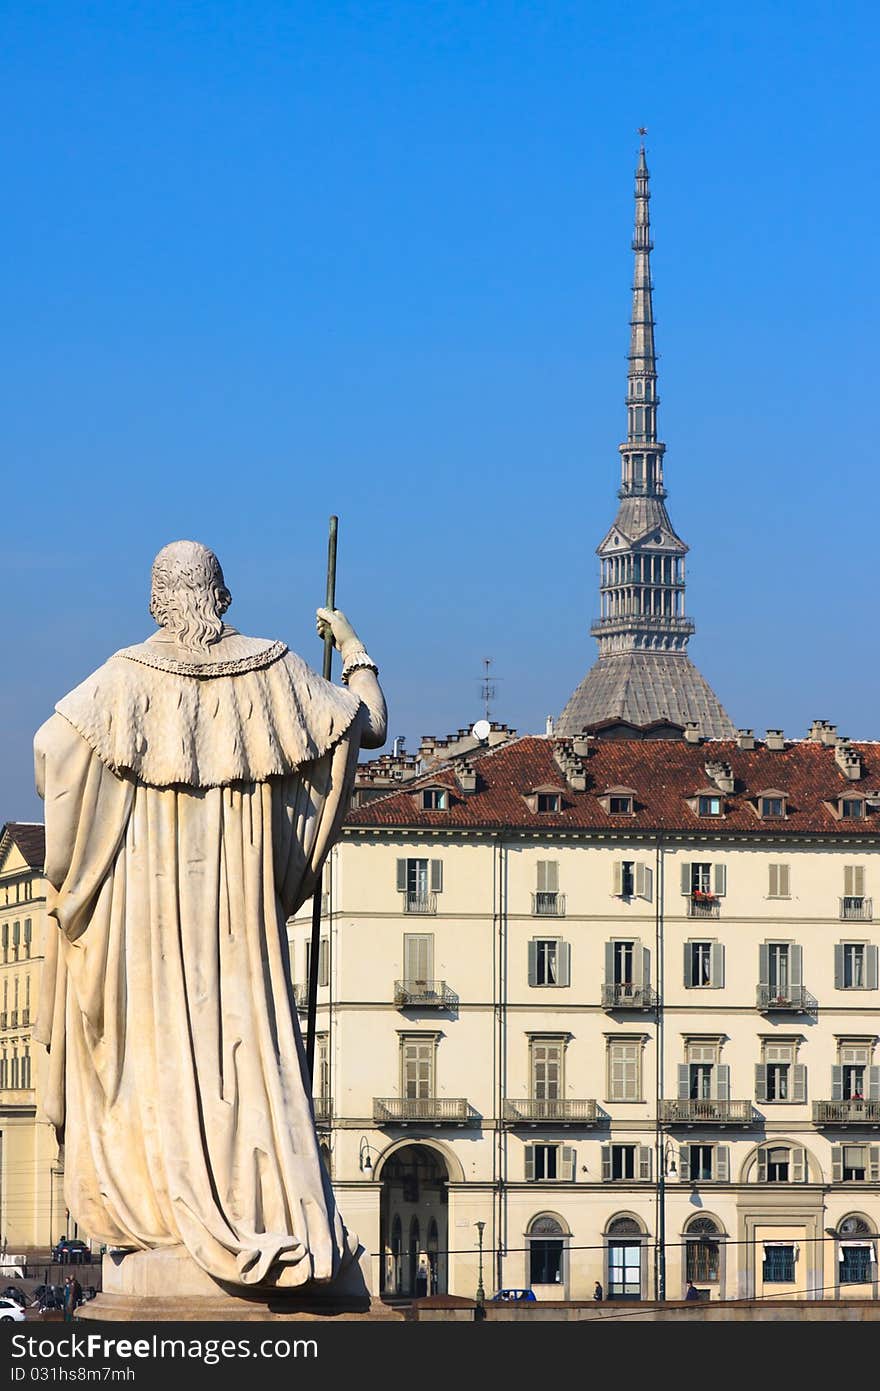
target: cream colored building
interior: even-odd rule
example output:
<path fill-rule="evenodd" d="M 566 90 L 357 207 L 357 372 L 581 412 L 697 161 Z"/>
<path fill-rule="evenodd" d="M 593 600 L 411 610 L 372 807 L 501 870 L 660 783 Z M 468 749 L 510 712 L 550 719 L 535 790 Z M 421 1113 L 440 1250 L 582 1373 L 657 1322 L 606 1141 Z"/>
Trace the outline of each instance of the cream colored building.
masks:
<path fill-rule="evenodd" d="M 682 737 L 635 738 L 622 726 L 576 739 L 491 736 L 497 746 L 429 745 L 422 759 L 384 757 L 369 769 L 326 878 L 317 1033 L 316 1110 L 343 1216 L 370 1253 L 374 1288 L 409 1294 L 427 1265 L 428 1288 L 473 1296 L 478 1283 L 478 1222 L 484 1222 L 484 1289 L 533 1287 L 539 1298 L 590 1299 L 597 1279 L 613 1298 L 683 1297 L 688 1276 L 711 1297 L 876 1297 L 880 1177 L 880 1002 L 874 897 L 880 886 L 880 745 L 851 745 L 818 721 L 806 740 L 788 741 L 778 732 L 705 743 L 691 727 Z M 305 911 L 289 928 L 298 1001 L 304 1006 L 309 924 Z"/>
<path fill-rule="evenodd" d="M 45 919 L 44 836 L 42 824 L 9 822 L 0 831 L 0 1099 L 0 1244 L 8 1255 L 52 1245 L 66 1230 L 62 1167 L 53 1128 L 37 1111 L 38 1072 L 45 1064 L 45 1050 L 33 1044 L 32 1031 L 39 995 Z"/>

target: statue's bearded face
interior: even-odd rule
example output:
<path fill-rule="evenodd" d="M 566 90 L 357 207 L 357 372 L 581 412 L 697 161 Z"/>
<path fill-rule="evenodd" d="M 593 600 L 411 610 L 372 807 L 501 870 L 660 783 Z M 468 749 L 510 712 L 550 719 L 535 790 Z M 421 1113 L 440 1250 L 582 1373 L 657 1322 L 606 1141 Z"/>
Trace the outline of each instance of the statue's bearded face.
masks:
<path fill-rule="evenodd" d="M 214 553 L 203 545 L 189 541 L 179 541 L 162 548 L 153 563 L 150 611 L 158 625 L 176 637 L 181 646 L 204 650 L 219 640 L 223 625 L 223 616 L 231 602 L 231 595 L 225 585 L 222 569 Z"/>

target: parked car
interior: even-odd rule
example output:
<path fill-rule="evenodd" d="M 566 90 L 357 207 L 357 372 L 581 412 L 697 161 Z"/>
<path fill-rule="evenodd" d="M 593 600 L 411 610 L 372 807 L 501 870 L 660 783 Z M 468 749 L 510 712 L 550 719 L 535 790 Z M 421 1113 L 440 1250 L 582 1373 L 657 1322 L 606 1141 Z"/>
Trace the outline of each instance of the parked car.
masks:
<path fill-rule="evenodd" d="M 91 1263 L 91 1251 L 86 1242 L 78 1239 L 62 1238 L 52 1252 L 52 1260 L 57 1263 L 86 1264 Z"/>
<path fill-rule="evenodd" d="M 492 1297 L 493 1302 L 498 1301 L 523 1302 L 536 1302 L 536 1297 L 533 1291 L 529 1288 L 524 1289 L 508 1288 L 497 1291 Z"/>
<path fill-rule="evenodd" d="M 0 1321 L 12 1321 L 17 1322 L 25 1320 L 25 1311 L 16 1300 L 4 1296 L 0 1296 Z"/>

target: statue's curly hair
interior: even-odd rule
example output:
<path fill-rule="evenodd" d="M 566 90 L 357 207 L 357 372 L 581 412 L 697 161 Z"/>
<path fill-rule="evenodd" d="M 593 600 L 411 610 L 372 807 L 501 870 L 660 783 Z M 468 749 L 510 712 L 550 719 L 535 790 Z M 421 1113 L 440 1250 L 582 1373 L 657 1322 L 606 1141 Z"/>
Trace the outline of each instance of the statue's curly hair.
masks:
<path fill-rule="evenodd" d="M 153 562 L 150 612 L 158 625 L 174 635 L 183 647 L 205 650 L 220 639 L 223 625 L 223 616 L 231 604 L 232 596 L 226 587 L 220 563 L 212 551 L 199 543 L 183 540 L 166 545 L 158 554 Z"/>

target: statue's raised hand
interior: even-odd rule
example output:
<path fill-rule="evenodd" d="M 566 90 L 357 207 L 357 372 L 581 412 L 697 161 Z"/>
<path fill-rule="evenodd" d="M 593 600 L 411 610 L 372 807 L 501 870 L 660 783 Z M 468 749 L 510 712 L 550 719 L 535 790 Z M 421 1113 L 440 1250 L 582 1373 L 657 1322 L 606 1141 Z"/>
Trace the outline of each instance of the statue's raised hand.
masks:
<path fill-rule="evenodd" d="M 362 647 L 361 641 L 344 613 L 338 609 L 318 608 L 316 612 L 316 624 L 318 636 L 323 639 L 330 635 L 336 648 L 344 658 L 349 652 Z"/>

